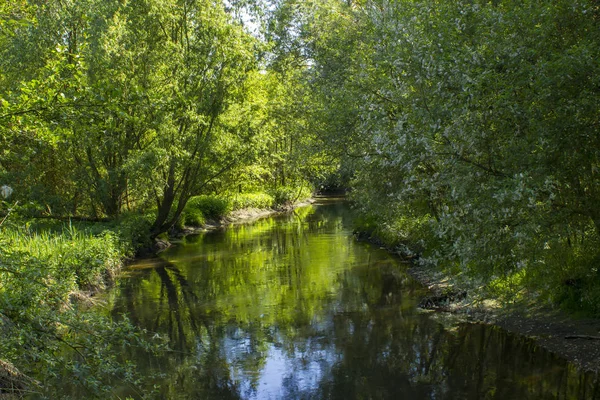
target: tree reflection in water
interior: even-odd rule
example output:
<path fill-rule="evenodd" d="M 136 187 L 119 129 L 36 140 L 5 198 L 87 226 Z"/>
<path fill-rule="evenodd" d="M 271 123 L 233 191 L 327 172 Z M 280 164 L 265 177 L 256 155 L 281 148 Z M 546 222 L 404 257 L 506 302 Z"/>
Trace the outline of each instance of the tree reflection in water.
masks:
<path fill-rule="evenodd" d="M 572 366 L 535 347 L 531 342 L 484 325 L 463 325 L 448 331 L 429 316 L 418 312 L 416 305 L 424 290 L 404 272 L 405 267 L 385 252 L 354 240 L 350 232 L 348 210 L 342 202 L 300 209 L 293 215 L 261 220 L 188 239 L 188 243 L 164 253 L 159 264 L 147 269 L 132 269 L 132 276 L 123 279 L 113 294 L 113 314 L 125 313 L 137 325 L 169 336 L 172 351 L 155 358 L 134 350 L 124 354 L 150 373 L 162 372 L 165 378 L 153 383 L 161 386 L 160 398 L 239 399 L 257 398 L 380 399 L 402 398 L 421 399 L 534 399 L 545 398 L 586 399 L 600 396 L 596 376 L 578 373 Z"/>

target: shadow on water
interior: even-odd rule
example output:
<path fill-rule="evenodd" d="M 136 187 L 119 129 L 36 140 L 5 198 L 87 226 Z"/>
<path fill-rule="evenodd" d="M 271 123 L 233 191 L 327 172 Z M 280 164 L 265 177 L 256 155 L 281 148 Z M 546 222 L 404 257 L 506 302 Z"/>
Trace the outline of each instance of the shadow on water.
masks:
<path fill-rule="evenodd" d="M 114 315 L 126 314 L 137 325 L 169 337 L 172 351 L 153 357 L 133 349 L 123 354 L 149 374 L 161 373 L 164 377 L 152 383 L 160 386 L 158 398 L 205 399 L 409 399 L 600 399 L 598 379 L 593 375 L 580 373 L 571 365 L 538 348 L 530 341 L 489 326 L 466 324 L 448 329 L 416 309 L 424 289 L 405 273 L 405 267 L 392 256 L 367 244 L 356 242 L 351 235 L 351 216 L 348 207 L 341 201 L 324 201 L 318 205 L 297 210 L 290 215 L 264 219 L 189 238 L 186 244 L 163 253 L 160 261 L 150 268 L 133 268 L 111 295 Z"/>

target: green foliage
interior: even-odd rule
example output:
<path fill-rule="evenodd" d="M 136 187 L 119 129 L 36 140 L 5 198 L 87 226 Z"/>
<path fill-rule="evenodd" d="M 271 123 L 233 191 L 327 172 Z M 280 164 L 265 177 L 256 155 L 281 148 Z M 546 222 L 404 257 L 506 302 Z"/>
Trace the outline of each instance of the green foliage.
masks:
<path fill-rule="evenodd" d="M 193 197 L 188 202 L 186 209 L 192 213 L 195 211 L 199 211 L 205 218 L 217 220 L 227 215 L 231 210 L 231 205 L 228 199 L 215 195 L 202 195 Z"/>
<path fill-rule="evenodd" d="M 156 215 L 148 214 L 127 213 L 122 215 L 116 222 L 116 230 L 126 245 L 129 254 L 132 255 L 139 249 L 150 247 L 152 243 L 150 235 L 152 224 Z"/>
<path fill-rule="evenodd" d="M 190 206 L 187 206 L 182 215 L 182 219 L 181 224 L 183 226 L 200 227 L 204 225 L 206 221 L 203 212 Z"/>
<path fill-rule="evenodd" d="M 412 256 L 421 255 L 427 246 L 431 246 L 436 240 L 431 228 L 431 217 L 426 215 L 419 218 L 406 216 L 401 216 L 391 221 L 378 215 L 362 213 L 354 220 L 354 230 L 361 236 L 368 236 L 371 240 L 375 240 L 387 247 L 399 252 L 405 256 Z"/>
<path fill-rule="evenodd" d="M 273 206 L 276 207 L 287 206 L 291 205 L 296 202 L 308 199 L 312 196 L 312 191 L 308 185 L 301 185 L 296 187 L 288 186 L 280 186 L 275 188 L 270 191 L 270 195 L 273 197 L 274 201 Z"/>
<path fill-rule="evenodd" d="M 59 234 L 51 233 L 31 233 L 26 231 L 13 229 L 3 230 L 0 234 L 6 249 L 1 256 L 5 257 L 2 265 L 15 266 L 14 273 L 30 273 L 39 268 L 38 263 L 44 264 L 43 271 L 36 271 L 45 280 L 61 285 L 63 294 L 67 295 L 71 292 L 82 289 L 91 289 L 103 287 L 105 283 L 105 278 L 114 274 L 121 264 L 122 249 L 118 238 L 111 231 L 106 231 L 100 236 L 96 237 L 71 227 L 66 227 L 63 233 Z M 3 288 L 13 295 L 16 288 L 10 288 L 10 281 L 3 281 Z M 61 301 L 68 301 L 66 297 Z"/>
<path fill-rule="evenodd" d="M 549 267 L 545 269 L 532 269 L 530 280 L 526 281 L 527 286 L 536 288 L 545 298 L 559 305 L 570 312 L 582 315 L 600 315 L 599 299 L 600 283 L 598 272 L 598 267 L 600 260 L 597 250 L 600 241 L 596 239 L 581 243 L 571 243 L 571 246 L 554 243 L 546 243 L 544 250 L 544 256 L 539 258 Z M 563 268 L 558 268 L 559 264 Z"/>
<path fill-rule="evenodd" d="M 233 195 L 230 199 L 231 205 L 232 210 L 238 210 L 248 208 L 268 209 L 273 207 L 275 201 L 273 197 L 269 194 L 260 192 L 261 193 L 245 193 Z"/>
<path fill-rule="evenodd" d="M 0 359 L 12 362 L 24 375 L 35 376 L 40 382 L 29 389 L 51 398 L 61 398 L 65 393 L 56 393 L 55 389 L 65 376 L 69 376 L 77 392 L 98 394 L 111 391 L 110 382 L 116 380 L 135 385 L 138 378 L 134 366 L 120 362 L 114 353 L 125 346 L 132 345 L 150 348 L 151 343 L 126 320 L 113 322 L 96 312 L 88 312 L 86 304 L 90 301 L 88 295 L 102 289 L 110 282 L 121 265 L 126 249 L 116 234 L 108 230 L 96 236 L 70 225 L 64 226 L 61 232 L 35 232 L 25 228 L 5 227 L 0 231 L 0 328 L 4 338 L 0 344 Z"/>

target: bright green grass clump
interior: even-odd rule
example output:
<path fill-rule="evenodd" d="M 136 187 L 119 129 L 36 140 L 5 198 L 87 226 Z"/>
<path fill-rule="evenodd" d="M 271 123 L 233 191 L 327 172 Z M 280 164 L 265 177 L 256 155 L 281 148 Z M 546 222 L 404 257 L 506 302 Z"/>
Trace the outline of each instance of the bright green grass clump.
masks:
<path fill-rule="evenodd" d="M 23 301 L 29 300 L 46 291 L 52 291 L 42 296 L 65 299 L 70 293 L 80 290 L 95 290 L 104 286 L 105 282 L 120 268 L 122 258 L 126 255 L 126 248 L 114 232 L 106 231 L 99 235 L 94 235 L 71 227 L 65 229 L 63 233 L 31 232 L 24 229 L 4 229 L 0 231 L 0 242 L 2 249 L 0 253 L 0 263 L 3 267 L 1 285 L 3 299 L 9 301 L 6 297 L 23 297 Z M 33 290 L 36 285 L 41 291 Z M 26 292 L 30 290 L 37 293 Z"/>
<path fill-rule="evenodd" d="M 192 197 L 187 204 L 185 210 L 186 215 L 192 215 L 194 211 L 199 211 L 206 219 L 220 219 L 229 213 L 232 209 L 230 201 L 226 198 L 215 195 L 203 195 Z"/>
<path fill-rule="evenodd" d="M 233 210 L 238 210 L 248 208 L 268 209 L 273 207 L 275 200 L 272 196 L 266 193 L 259 192 L 257 193 L 249 193 L 237 194 L 230 197 L 231 206 Z"/>

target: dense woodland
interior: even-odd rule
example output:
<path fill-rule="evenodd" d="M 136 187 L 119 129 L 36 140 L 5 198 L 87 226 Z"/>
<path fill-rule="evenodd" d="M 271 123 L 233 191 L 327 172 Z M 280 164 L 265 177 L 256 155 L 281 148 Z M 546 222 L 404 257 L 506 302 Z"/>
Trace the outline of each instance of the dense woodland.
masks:
<path fill-rule="evenodd" d="M 68 372 L 91 391 L 109 391 L 114 378 L 136 384 L 135 366 L 125 365 L 109 354 L 128 342 L 156 351 L 167 344 L 147 338 L 126 321 L 116 322 L 85 312 L 81 292 L 101 289 L 117 271 L 123 259 L 166 232 L 222 215 L 232 208 L 282 206 L 318 190 L 345 189 L 360 215 L 357 227 L 426 266 L 509 302 L 528 295 L 537 301 L 596 316 L 600 315 L 600 5 L 595 0 L 491 1 L 400 0 L 238 1 L 200 0 L 11 0 L 0 3 L 0 183 L 4 200 L 0 207 L 0 329 L 6 339 L 0 346 L 3 373 L 0 388 L 13 381 L 14 389 L 31 390 L 52 397 L 52 383 Z M 80 361 L 61 362 L 68 349 L 81 355 Z M 25 376 L 41 370 L 48 371 L 35 382 Z"/>

